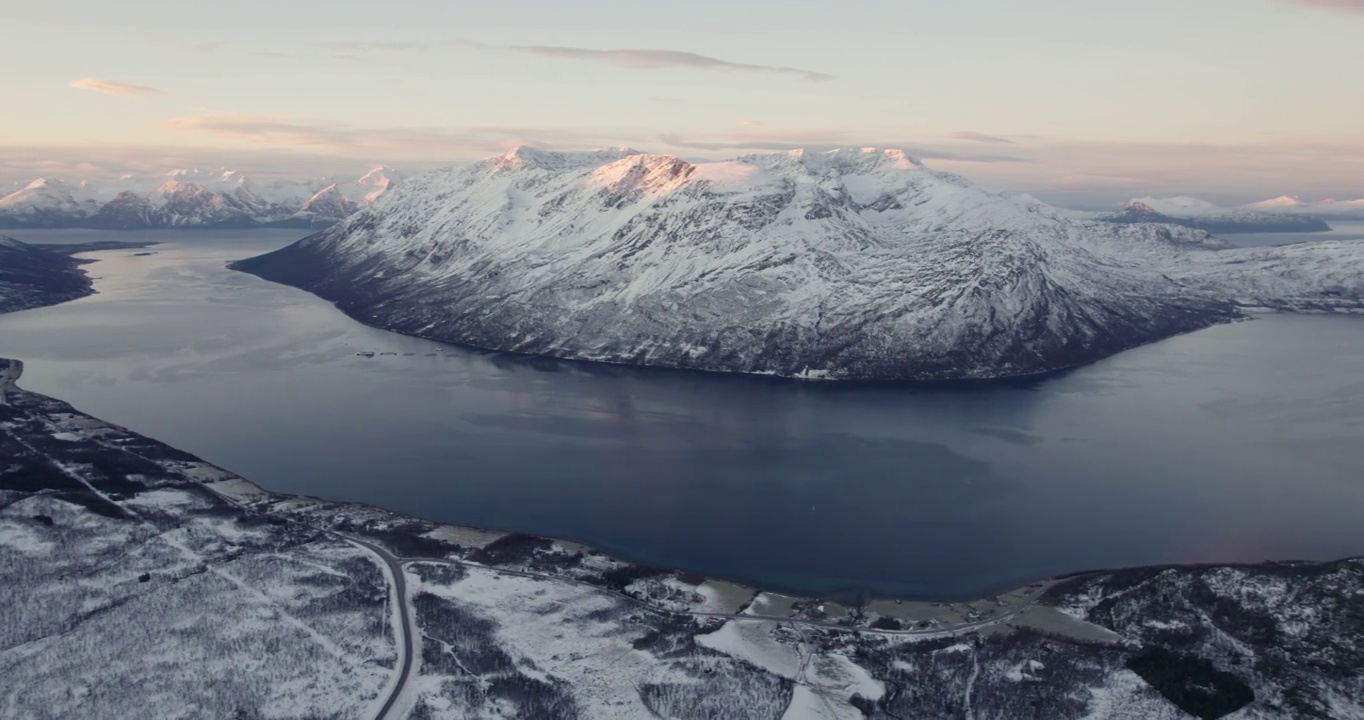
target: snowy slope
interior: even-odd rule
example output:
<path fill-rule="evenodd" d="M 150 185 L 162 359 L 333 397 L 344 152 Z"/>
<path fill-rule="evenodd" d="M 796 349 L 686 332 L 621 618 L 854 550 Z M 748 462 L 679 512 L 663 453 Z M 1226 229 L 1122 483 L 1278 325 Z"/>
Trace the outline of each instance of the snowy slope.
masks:
<path fill-rule="evenodd" d="M 1043 372 L 1082 364 L 1136 345 L 1238 317 L 1238 304 L 1297 306 L 1359 303 L 1364 246 L 1240 254 L 1203 232 L 1165 225 L 1095 223 L 1025 197 L 986 192 L 957 176 L 931 170 L 898 150 L 769 153 L 702 165 L 623 149 L 585 153 L 554 153 L 522 148 L 474 165 L 416 177 L 348 221 L 275 253 L 241 262 L 236 268 L 312 290 L 363 321 L 410 334 L 490 349 L 635 364 L 806 377 L 877 379 L 991 378 Z M 1323 258 L 1334 262 L 1329 289 L 1312 275 Z"/>

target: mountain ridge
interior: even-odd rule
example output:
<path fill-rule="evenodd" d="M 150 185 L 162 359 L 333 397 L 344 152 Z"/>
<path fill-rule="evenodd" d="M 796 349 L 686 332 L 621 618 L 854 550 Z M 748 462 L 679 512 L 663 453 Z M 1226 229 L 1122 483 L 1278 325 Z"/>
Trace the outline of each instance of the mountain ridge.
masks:
<path fill-rule="evenodd" d="M 237 171 L 176 170 L 161 176 L 127 176 L 103 182 L 84 181 L 74 184 L 51 178 L 39 178 L 0 198 L 0 228 L 83 228 L 106 229 L 291 227 L 318 228 L 337 222 L 361 207 L 369 205 L 398 184 L 404 176 L 391 169 L 379 167 L 358 178 L 318 178 L 303 180 L 276 180 L 260 183 Z M 321 203 L 317 195 L 332 187 L 338 196 Z"/>
<path fill-rule="evenodd" d="M 1151 223 L 1124 225 L 1089 221 L 1026 196 L 987 191 L 958 176 L 932 170 L 902 151 L 871 149 L 754 154 L 708 164 L 623 150 L 591 154 L 518 149 L 473 165 L 420 175 L 350 219 L 282 250 L 233 264 L 236 269 L 313 291 L 364 322 L 412 335 L 493 350 L 584 360 L 789 377 L 861 380 L 963 380 L 1030 375 L 1074 367 L 1153 340 L 1240 318 L 1249 305 L 1301 310 L 1351 309 L 1364 303 L 1364 252 L 1345 244 L 1301 253 L 1243 254 L 1203 231 Z"/>
<path fill-rule="evenodd" d="M 1097 214 L 1095 220 L 1121 224 L 1150 222 L 1184 226 L 1217 234 L 1265 233 L 1311 233 L 1332 231 L 1331 226 L 1321 219 L 1310 215 L 1279 212 L 1268 212 L 1262 209 L 1236 208 L 1223 208 L 1196 198 L 1182 196 L 1171 198 L 1139 198 L 1130 201 L 1116 212 Z"/>

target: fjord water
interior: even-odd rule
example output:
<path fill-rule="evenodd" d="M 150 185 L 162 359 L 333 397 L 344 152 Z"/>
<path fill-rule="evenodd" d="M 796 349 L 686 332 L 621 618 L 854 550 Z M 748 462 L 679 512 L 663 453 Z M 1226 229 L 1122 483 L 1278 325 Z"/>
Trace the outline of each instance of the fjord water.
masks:
<path fill-rule="evenodd" d="M 949 387 L 821 385 L 522 359 L 443 346 L 362 326 L 309 294 L 225 269 L 224 262 L 281 247 L 299 233 L 199 233 L 16 232 L 27 242 L 156 239 L 156 248 L 93 253 L 97 295 L 64 305 L 0 316 L 0 354 L 28 362 L 21 385 L 196 454 L 275 490 L 366 502 L 435 520 L 578 539 L 631 559 L 712 574 L 806 595 L 845 592 L 942 598 L 982 594 L 1057 572 L 1137 564 L 1336 558 L 1364 551 L 1364 317 L 1270 316 L 1170 339 L 1061 376 L 1020 383 Z"/>

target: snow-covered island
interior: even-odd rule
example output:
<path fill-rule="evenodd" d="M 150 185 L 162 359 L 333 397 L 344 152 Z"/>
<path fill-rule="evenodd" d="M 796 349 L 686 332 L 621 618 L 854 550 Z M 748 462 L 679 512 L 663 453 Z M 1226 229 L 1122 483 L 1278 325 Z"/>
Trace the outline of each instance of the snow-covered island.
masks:
<path fill-rule="evenodd" d="M 312 718 L 712 718 L 1129 717 L 1356 717 L 1364 713 L 1359 667 L 1364 667 L 1364 561 L 1138 569 L 1042 580 L 993 598 L 950 603 L 797 598 L 687 573 L 629 563 L 569 541 L 437 524 L 368 507 L 273 493 L 198 458 L 13 385 L 22 367 L 0 360 L 6 402 L 0 404 L 0 607 L 0 716 L 19 718 L 231 717 Z"/>
<path fill-rule="evenodd" d="M 411 178 L 348 220 L 279 251 L 238 262 L 234 268 L 310 290 L 366 323 L 421 337 L 493 350 L 619 363 L 791 377 L 858 380 L 956 380 L 1023 376 L 1078 366 L 1144 343 L 1247 316 L 1250 310 L 1354 311 L 1364 307 L 1364 244 L 1332 241 L 1274 248 L 1235 249 L 1204 231 L 1169 224 L 1100 222 L 1018 195 L 988 191 L 955 175 L 934 171 L 899 150 L 865 149 L 751 155 L 724 162 L 697 163 L 624 149 L 562 154 L 523 147 L 476 164 Z"/>

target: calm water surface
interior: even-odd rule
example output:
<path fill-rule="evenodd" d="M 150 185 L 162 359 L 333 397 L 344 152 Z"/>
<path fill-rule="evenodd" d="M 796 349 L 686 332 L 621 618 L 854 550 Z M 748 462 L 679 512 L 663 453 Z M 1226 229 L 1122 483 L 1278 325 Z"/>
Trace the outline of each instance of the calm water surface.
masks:
<path fill-rule="evenodd" d="M 517 359 L 453 348 L 360 326 L 309 294 L 225 270 L 224 262 L 282 246 L 299 233 L 112 234 L 112 238 L 161 240 L 151 256 L 121 250 L 94 254 L 97 295 L 65 305 L 0 316 L 0 353 L 29 363 L 21 384 L 219 463 L 272 489 L 366 502 L 441 521 L 576 538 L 633 559 L 729 577 L 785 591 L 950 597 L 992 591 L 1044 575 L 1089 568 L 1152 563 L 1342 557 L 1364 550 L 1364 318 L 1273 316 L 1174 338 L 1059 377 L 1027 384 L 951 389 L 828 386 Z M 108 239 L 110 233 L 16 232 L 20 239 L 46 242 Z"/>

